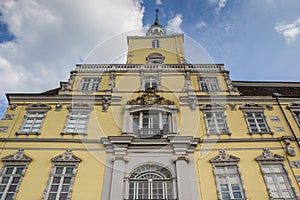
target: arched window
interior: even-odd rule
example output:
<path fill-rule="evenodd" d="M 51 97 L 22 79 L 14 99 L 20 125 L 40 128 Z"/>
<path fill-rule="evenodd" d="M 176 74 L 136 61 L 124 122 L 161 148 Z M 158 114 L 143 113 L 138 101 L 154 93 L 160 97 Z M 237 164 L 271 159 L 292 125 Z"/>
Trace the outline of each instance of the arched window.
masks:
<path fill-rule="evenodd" d="M 160 43 L 159 40 L 155 39 L 153 40 L 152 41 L 152 48 L 159 48 L 160 47 Z"/>
<path fill-rule="evenodd" d="M 173 177 L 170 171 L 164 167 L 158 165 L 152 164 L 146 164 L 148 165 L 143 165 L 139 167 L 132 171 L 129 177 L 129 199 L 174 199 L 173 182 Z"/>
<path fill-rule="evenodd" d="M 148 63 L 149 64 L 154 63 L 159 64 L 163 64 L 164 60 L 164 58 L 162 54 L 158 53 L 151 53 L 153 54 L 149 54 L 146 59 Z"/>

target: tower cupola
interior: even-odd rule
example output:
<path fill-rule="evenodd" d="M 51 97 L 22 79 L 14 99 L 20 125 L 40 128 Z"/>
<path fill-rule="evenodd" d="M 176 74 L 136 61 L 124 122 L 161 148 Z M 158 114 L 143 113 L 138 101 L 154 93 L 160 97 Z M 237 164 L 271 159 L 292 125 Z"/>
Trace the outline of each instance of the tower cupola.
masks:
<path fill-rule="evenodd" d="M 166 33 L 166 29 L 159 23 L 158 14 L 159 10 L 157 8 L 156 10 L 156 18 L 154 23 L 148 30 L 146 35 L 148 36 L 157 35 L 165 35 Z"/>

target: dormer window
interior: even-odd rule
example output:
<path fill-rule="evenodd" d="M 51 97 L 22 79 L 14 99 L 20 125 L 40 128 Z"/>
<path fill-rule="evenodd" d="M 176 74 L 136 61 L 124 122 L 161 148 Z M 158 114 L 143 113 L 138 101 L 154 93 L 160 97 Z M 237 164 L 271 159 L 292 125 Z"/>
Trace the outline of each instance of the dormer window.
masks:
<path fill-rule="evenodd" d="M 152 48 L 159 48 L 160 46 L 160 41 L 156 39 L 155 39 L 153 40 L 152 41 Z"/>
<path fill-rule="evenodd" d="M 164 58 L 162 54 L 158 53 L 151 53 L 153 54 L 149 54 L 146 59 L 148 64 L 163 64 L 164 60 Z"/>

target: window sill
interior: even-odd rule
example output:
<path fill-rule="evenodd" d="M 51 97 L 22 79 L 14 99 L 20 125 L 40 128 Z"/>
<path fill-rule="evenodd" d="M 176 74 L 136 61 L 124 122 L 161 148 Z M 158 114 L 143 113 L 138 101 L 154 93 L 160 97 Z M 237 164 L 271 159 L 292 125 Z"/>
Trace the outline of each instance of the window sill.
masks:
<path fill-rule="evenodd" d="M 229 136 L 233 134 L 229 132 L 219 132 L 221 133 L 213 132 L 207 132 L 208 137 L 210 135 L 229 135 Z"/>
<path fill-rule="evenodd" d="M 84 135 L 85 136 L 89 134 L 86 133 L 75 133 L 77 132 L 71 133 L 61 132 L 61 135 Z"/>
<path fill-rule="evenodd" d="M 247 134 L 251 135 L 256 134 L 257 135 L 258 134 L 263 135 L 267 134 L 274 135 L 274 132 L 268 131 L 270 132 L 250 132 Z"/>
<path fill-rule="evenodd" d="M 15 133 L 18 137 L 18 135 L 41 135 L 41 133 L 39 132 L 17 132 Z"/>

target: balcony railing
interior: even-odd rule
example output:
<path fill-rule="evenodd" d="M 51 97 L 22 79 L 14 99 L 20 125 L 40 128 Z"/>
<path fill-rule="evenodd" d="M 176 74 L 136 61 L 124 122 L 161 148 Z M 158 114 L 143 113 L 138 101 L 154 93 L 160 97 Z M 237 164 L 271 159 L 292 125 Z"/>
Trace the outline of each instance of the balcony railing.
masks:
<path fill-rule="evenodd" d="M 113 71 L 117 72 L 138 71 L 142 70 L 149 71 L 176 71 L 181 72 L 179 71 L 201 72 L 219 72 L 225 69 L 223 64 L 79 64 L 77 65 L 76 66 L 76 71 L 81 72 L 109 72 Z"/>

